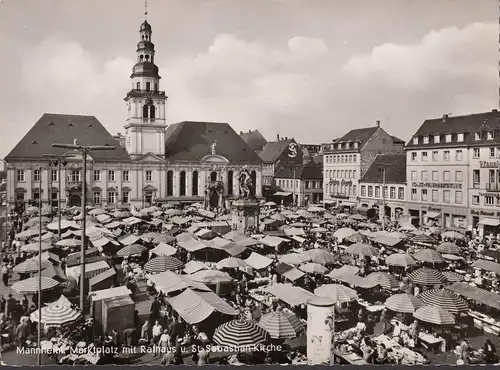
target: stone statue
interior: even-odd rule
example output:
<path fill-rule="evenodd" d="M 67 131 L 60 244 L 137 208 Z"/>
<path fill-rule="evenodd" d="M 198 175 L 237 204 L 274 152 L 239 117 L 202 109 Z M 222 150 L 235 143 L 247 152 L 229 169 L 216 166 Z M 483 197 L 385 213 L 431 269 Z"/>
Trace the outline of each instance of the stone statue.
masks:
<path fill-rule="evenodd" d="M 210 145 L 211 150 L 211 154 L 214 155 L 216 154 L 216 150 L 217 140 L 214 140 L 211 146 Z"/>
<path fill-rule="evenodd" d="M 240 171 L 239 178 L 239 185 L 240 197 L 243 199 L 251 199 L 255 198 L 255 187 L 253 183 L 251 175 L 248 169 L 246 168 L 245 168 Z"/>

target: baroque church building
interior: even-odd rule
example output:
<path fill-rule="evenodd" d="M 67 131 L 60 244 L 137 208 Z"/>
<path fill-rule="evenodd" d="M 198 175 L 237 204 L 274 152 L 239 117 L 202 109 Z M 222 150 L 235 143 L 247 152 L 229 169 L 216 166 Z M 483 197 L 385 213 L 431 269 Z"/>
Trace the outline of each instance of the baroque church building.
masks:
<path fill-rule="evenodd" d="M 156 202 L 188 203 L 202 202 L 211 207 L 226 207 L 229 202 L 239 196 L 239 173 L 245 169 L 251 174 L 257 197 L 261 196 L 262 161 L 254 151 L 227 123 L 186 121 L 170 125 L 166 123 L 167 94 L 161 90 L 159 70 L 155 63 L 155 49 L 152 40 L 152 28 L 146 20 L 140 27 L 140 39 L 137 46 L 137 61 L 132 70 L 131 87 L 125 98 L 126 108 L 128 112 L 125 124 L 125 136 L 112 136 L 94 116 L 44 114 L 5 158 L 7 174 L 7 199 L 10 206 L 24 202 L 41 200 L 45 204 L 57 205 L 61 201 L 62 206 L 81 206 L 83 173 L 82 156 L 77 152 L 54 148 L 53 143 L 73 143 L 75 139 L 80 145 L 103 145 L 116 146 L 115 150 L 95 150 L 89 152 L 86 171 L 87 205 L 115 207 L 143 207 Z"/>

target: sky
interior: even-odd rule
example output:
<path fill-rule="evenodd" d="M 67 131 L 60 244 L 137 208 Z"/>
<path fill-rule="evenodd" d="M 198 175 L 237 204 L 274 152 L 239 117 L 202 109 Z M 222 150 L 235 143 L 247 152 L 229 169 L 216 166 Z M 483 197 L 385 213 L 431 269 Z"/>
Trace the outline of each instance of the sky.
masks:
<path fill-rule="evenodd" d="M 228 122 L 237 132 L 257 129 L 269 140 L 275 140 L 276 135 L 291 137 L 304 144 L 325 143 L 343 135 L 350 129 L 374 126 L 376 121 L 390 134 L 407 141 L 425 119 L 440 117 L 444 114 L 458 115 L 488 111 L 498 108 L 499 94 L 498 2 L 493 0 L 149 0 L 147 18 L 152 28 L 161 80 L 160 87 L 169 96 L 166 115 L 168 124 L 189 120 Z M 0 157 L 5 156 L 44 113 L 84 114 L 96 116 L 112 134 L 122 131 L 127 111 L 123 99 L 131 86 L 130 77 L 135 60 L 140 25 L 144 20 L 144 0 L 0 0 L 0 82 Z"/>

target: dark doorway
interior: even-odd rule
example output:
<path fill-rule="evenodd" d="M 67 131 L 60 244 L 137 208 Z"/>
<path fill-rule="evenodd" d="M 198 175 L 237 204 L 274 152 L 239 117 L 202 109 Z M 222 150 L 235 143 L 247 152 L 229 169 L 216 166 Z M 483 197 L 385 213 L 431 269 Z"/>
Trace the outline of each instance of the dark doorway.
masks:
<path fill-rule="evenodd" d="M 214 172 L 211 172 L 210 177 L 210 181 L 214 182 L 217 181 L 217 174 L 214 170 Z"/>
<path fill-rule="evenodd" d="M 192 195 L 194 196 L 198 196 L 198 171 L 193 171 L 192 176 Z"/>
<path fill-rule="evenodd" d="M 150 206 L 152 205 L 153 197 L 153 192 L 149 191 L 145 193 L 145 201 L 146 205 Z"/>
<path fill-rule="evenodd" d="M 375 219 L 377 216 L 377 210 L 373 208 L 369 208 L 371 209 L 368 209 L 366 213 L 369 220 L 370 219 Z"/>
<path fill-rule="evenodd" d="M 234 174 L 233 171 L 229 171 L 228 173 L 227 186 L 228 189 L 227 190 L 228 195 L 232 195 L 233 193 L 233 178 Z"/>
<path fill-rule="evenodd" d="M 217 208 L 219 205 L 219 196 L 217 192 L 218 191 L 211 191 L 209 198 L 209 204 L 211 208 Z"/>
<path fill-rule="evenodd" d="M 186 173 L 185 171 L 181 171 L 179 180 L 180 196 L 185 196 L 186 194 Z"/>
<path fill-rule="evenodd" d="M 173 194 L 173 173 L 172 171 L 168 171 L 167 174 L 167 196 L 172 196 Z"/>
<path fill-rule="evenodd" d="M 79 195 L 73 194 L 75 195 L 71 195 L 68 200 L 68 205 L 71 207 L 81 207 L 82 203 L 82 200 L 80 195 Z"/>

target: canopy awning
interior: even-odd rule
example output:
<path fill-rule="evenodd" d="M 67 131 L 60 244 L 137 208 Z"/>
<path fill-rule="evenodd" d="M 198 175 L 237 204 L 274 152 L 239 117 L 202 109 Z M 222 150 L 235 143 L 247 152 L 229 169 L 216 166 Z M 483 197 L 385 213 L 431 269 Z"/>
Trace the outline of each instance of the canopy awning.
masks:
<path fill-rule="evenodd" d="M 425 215 L 429 218 L 437 218 L 441 216 L 441 212 L 429 212 Z"/>
<path fill-rule="evenodd" d="M 281 196 L 285 197 L 290 195 L 293 193 L 287 192 L 277 192 L 273 195 L 277 196 Z"/>
<path fill-rule="evenodd" d="M 132 292 L 125 286 L 120 286 L 118 287 L 101 290 L 96 291 L 90 293 L 93 302 L 99 301 L 110 298 L 125 296 L 129 296 Z"/>
<path fill-rule="evenodd" d="M 265 256 L 259 254 L 255 252 L 252 252 L 250 256 L 244 261 L 253 268 L 257 270 L 260 270 L 266 268 L 270 265 L 272 264 L 273 260 L 272 260 Z"/>
<path fill-rule="evenodd" d="M 386 245 L 387 246 L 392 247 L 398 244 L 403 240 L 401 239 L 390 236 L 384 235 L 379 235 L 381 234 L 374 236 L 373 241 L 374 241 L 380 244 Z"/>
<path fill-rule="evenodd" d="M 286 242 L 287 242 L 287 240 L 282 238 L 268 235 L 267 235 L 261 240 L 260 241 L 261 243 L 266 245 L 270 247 L 276 247 L 280 245 L 281 243 Z"/>
<path fill-rule="evenodd" d="M 160 244 L 151 250 L 149 251 L 159 256 L 172 256 L 177 252 L 176 248 L 167 244 L 163 242 L 160 243 Z"/>
<path fill-rule="evenodd" d="M 449 290 L 465 297 L 472 300 L 490 307 L 500 310 L 500 295 L 477 287 L 472 286 L 466 283 L 458 282 L 446 287 Z"/>
<path fill-rule="evenodd" d="M 282 274 L 282 276 L 293 282 L 301 278 L 305 275 L 305 273 L 295 268 L 293 268 L 289 270 Z"/>
<path fill-rule="evenodd" d="M 499 219 L 491 218 L 485 218 L 479 222 L 479 225 L 490 226 L 491 226 L 495 227 L 500 225 L 500 221 Z"/>
<path fill-rule="evenodd" d="M 472 267 L 488 271 L 493 272 L 499 275 L 500 275 L 500 264 L 492 261 L 490 261 L 483 259 L 477 259 L 472 265 Z"/>
<path fill-rule="evenodd" d="M 302 244 L 307 241 L 306 239 L 301 237 L 297 235 L 293 235 L 291 238 L 301 244 Z"/>
<path fill-rule="evenodd" d="M 167 298 L 167 300 L 172 306 L 175 311 L 188 323 L 192 325 L 199 323 L 206 319 L 215 311 L 217 311 L 223 314 L 234 316 L 238 315 L 239 312 L 234 309 L 224 300 L 211 291 L 195 291 L 191 289 L 186 289 L 183 293 L 171 298 Z"/>
<path fill-rule="evenodd" d="M 373 280 L 364 278 L 357 275 L 351 274 L 353 275 L 345 274 L 345 275 L 335 276 L 334 279 L 348 284 L 353 286 L 362 288 L 366 289 L 370 289 L 373 288 L 379 284 Z"/>
<path fill-rule="evenodd" d="M 302 288 L 288 284 L 277 284 L 267 288 L 266 291 L 274 296 L 279 299 L 294 307 L 304 304 L 316 295 Z"/>
<path fill-rule="evenodd" d="M 327 204 L 334 204 L 337 202 L 334 200 L 323 200 L 322 203 Z"/>
<path fill-rule="evenodd" d="M 357 203 L 352 201 L 341 201 L 343 202 L 338 205 L 340 206 L 344 206 L 353 207 L 357 206 Z"/>
<path fill-rule="evenodd" d="M 159 274 L 149 276 L 149 279 L 155 284 L 155 288 L 160 291 L 167 295 L 172 292 L 183 290 L 187 288 L 193 288 L 198 290 L 207 291 L 212 291 L 207 286 L 201 283 L 194 281 L 186 275 L 180 275 L 175 273 L 171 271 L 166 271 Z"/>

